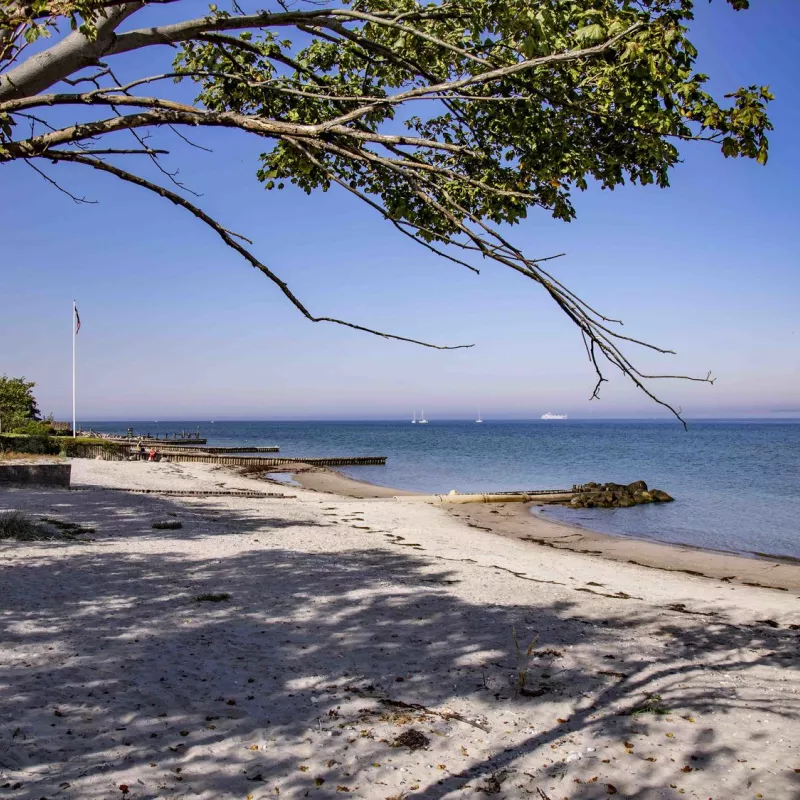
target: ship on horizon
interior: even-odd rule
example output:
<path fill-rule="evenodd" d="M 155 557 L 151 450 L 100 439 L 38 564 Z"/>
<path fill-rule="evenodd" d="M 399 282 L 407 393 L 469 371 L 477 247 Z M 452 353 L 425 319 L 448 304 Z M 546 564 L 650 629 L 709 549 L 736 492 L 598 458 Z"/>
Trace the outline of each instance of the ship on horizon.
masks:
<path fill-rule="evenodd" d="M 568 419 L 568 415 L 564 414 L 552 414 L 551 412 L 547 412 L 541 416 L 541 420 L 564 420 Z"/>

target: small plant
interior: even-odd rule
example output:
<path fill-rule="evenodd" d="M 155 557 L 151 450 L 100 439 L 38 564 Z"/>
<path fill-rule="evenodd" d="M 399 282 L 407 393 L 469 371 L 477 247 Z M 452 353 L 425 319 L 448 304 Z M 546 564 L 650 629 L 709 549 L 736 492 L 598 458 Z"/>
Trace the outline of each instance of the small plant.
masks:
<path fill-rule="evenodd" d="M 636 716 L 645 714 L 666 715 L 671 711 L 662 704 L 662 696 L 658 694 L 649 694 L 641 704 L 633 708 L 629 713 L 630 716 Z"/>
<path fill-rule="evenodd" d="M 228 592 L 222 592 L 220 593 L 206 593 L 195 596 L 195 600 L 201 602 L 221 602 L 229 600 L 231 596 Z"/>
<path fill-rule="evenodd" d="M 17 511 L 7 511 L 0 514 L 0 540 L 5 539 L 13 539 L 19 541 L 38 541 L 50 538 L 48 534 L 23 514 Z"/>
<path fill-rule="evenodd" d="M 181 522 L 177 520 L 165 520 L 152 523 L 152 528 L 159 530 L 174 530 L 181 529 L 183 526 Z"/>
<path fill-rule="evenodd" d="M 57 528 L 60 532 L 69 537 L 89 533 L 95 532 L 95 528 L 75 523 L 66 522 L 53 518 L 45 517 L 41 517 L 40 520 Z"/>
<path fill-rule="evenodd" d="M 531 657 L 535 646 L 539 638 L 539 633 L 535 634 L 524 654 L 521 649 L 519 643 L 515 628 L 512 626 L 512 634 L 515 646 L 517 657 L 517 674 L 516 689 L 519 694 L 525 694 Z"/>

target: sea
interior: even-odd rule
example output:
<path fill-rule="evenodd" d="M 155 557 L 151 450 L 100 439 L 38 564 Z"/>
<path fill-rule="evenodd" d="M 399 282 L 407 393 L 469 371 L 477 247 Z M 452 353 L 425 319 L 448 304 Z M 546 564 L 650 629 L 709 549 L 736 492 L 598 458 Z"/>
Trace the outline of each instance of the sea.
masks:
<path fill-rule="evenodd" d="M 172 421 L 84 422 L 82 427 L 100 432 L 123 432 L 131 426 L 137 434 L 197 431 L 213 446 L 279 445 L 280 455 L 298 457 L 386 455 L 387 465 L 341 468 L 348 476 L 381 485 L 430 493 L 560 489 L 591 481 L 628 483 L 639 479 L 674 496 L 676 502 L 621 509 L 573 509 L 554 505 L 537 512 L 545 517 L 618 536 L 653 540 L 750 555 L 774 555 L 800 559 L 800 515 L 795 504 L 800 496 L 800 421 L 746 420 L 691 420 L 687 431 L 674 421 L 583 421 L 579 420 L 487 421 L 432 421 L 425 426 L 405 421 L 324 422 Z"/>

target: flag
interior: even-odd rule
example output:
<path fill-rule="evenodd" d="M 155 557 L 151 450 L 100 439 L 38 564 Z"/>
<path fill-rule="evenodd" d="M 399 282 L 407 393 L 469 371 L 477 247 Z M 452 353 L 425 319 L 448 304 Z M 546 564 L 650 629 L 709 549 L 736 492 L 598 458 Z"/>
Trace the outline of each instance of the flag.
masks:
<path fill-rule="evenodd" d="M 77 307 L 76 305 L 74 306 L 75 320 L 76 325 L 75 330 L 75 334 L 77 335 L 81 327 L 81 323 Z"/>

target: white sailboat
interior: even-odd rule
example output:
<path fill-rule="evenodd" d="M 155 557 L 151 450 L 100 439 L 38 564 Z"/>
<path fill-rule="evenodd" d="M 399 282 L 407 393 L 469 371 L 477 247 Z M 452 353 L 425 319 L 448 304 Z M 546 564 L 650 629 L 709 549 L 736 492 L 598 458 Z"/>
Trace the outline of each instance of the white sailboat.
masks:
<path fill-rule="evenodd" d="M 413 424 L 417 424 L 416 411 L 413 412 L 413 417 L 411 423 Z"/>
<path fill-rule="evenodd" d="M 424 418 L 424 410 L 422 410 L 420 415 L 420 419 L 418 421 L 419 424 L 428 424 L 428 420 Z"/>
<path fill-rule="evenodd" d="M 475 422 L 478 423 L 482 423 L 483 421 L 481 416 L 480 407 L 478 410 L 477 420 L 476 418 Z"/>

